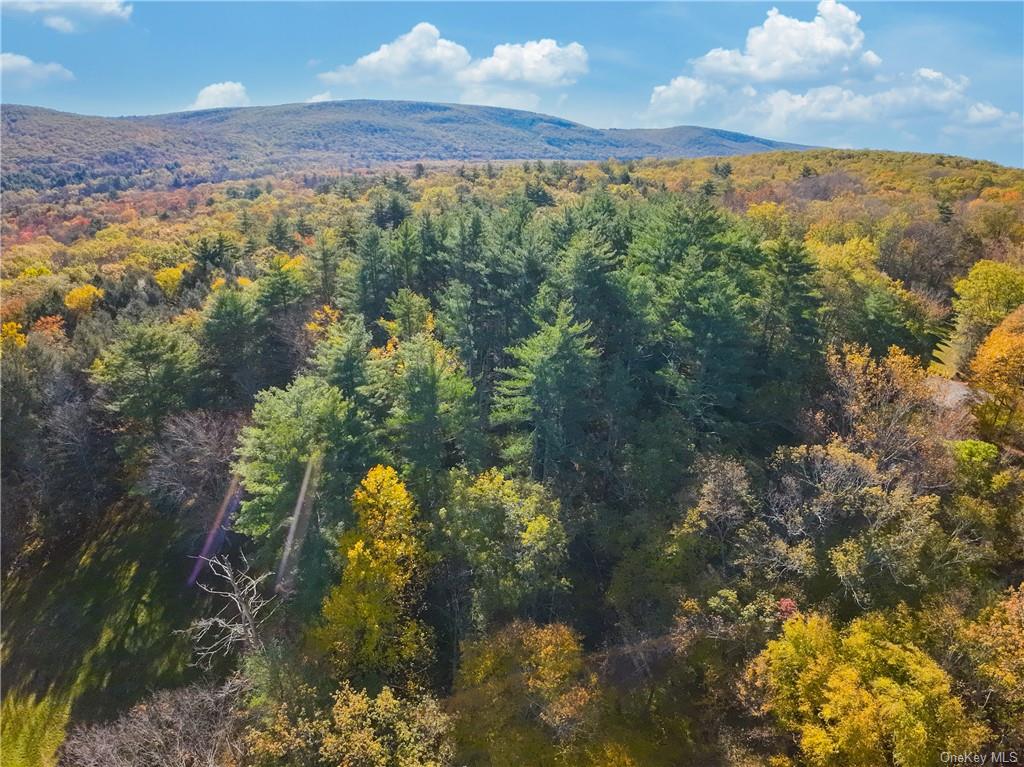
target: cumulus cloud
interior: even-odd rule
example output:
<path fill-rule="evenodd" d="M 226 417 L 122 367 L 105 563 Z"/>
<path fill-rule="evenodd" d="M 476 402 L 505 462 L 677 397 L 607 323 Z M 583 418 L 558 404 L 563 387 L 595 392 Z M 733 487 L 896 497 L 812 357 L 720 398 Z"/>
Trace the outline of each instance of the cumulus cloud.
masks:
<path fill-rule="evenodd" d="M 191 110 L 198 110 L 231 107 L 242 107 L 250 105 L 250 100 L 245 87 L 242 83 L 230 81 L 209 84 L 199 91 L 194 102 L 186 109 Z"/>
<path fill-rule="evenodd" d="M 575 42 L 561 47 L 553 38 L 514 44 L 502 44 L 495 47 L 491 56 L 472 63 L 459 73 L 459 80 L 465 83 L 508 82 L 519 82 L 549 87 L 569 85 L 588 71 L 588 55 L 585 47 Z"/>
<path fill-rule="evenodd" d="M 918 69 L 900 85 L 870 95 L 870 97 L 887 117 L 902 117 L 919 114 L 923 112 L 947 113 L 962 106 L 966 99 L 966 93 L 970 83 L 968 78 L 962 76 L 952 77 L 930 69 Z"/>
<path fill-rule="evenodd" d="M 470 63 L 471 56 L 463 46 L 441 37 L 438 28 L 428 22 L 421 22 L 392 42 L 383 44 L 376 50 L 359 58 L 355 62 L 318 75 L 323 82 L 330 84 L 353 84 L 368 80 L 393 80 L 401 78 L 420 79 L 433 76 L 451 76 L 463 69 Z"/>
<path fill-rule="evenodd" d="M 798 124 L 813 123 L 872 123 L 882 120 L 897 120 L 929 114 L 953 115 L 964 105 L 969 82 L 965 77 L 953 78 L 934 70 L 925 69 L 916 71 L 901 84 L 871 93 L 863 93 L 836 85 L 821 86 L 795 93 L 785 89 L 773 91 L 760 100 L 754 100 L 727 121 L 731 124 L 757 124 L 778 135 L 785 135 Z"/>
<path fill-rule="evenodd" d="M 749 113 L 752 99 L 759 96 L 755 85 L 767 84 L 780 90 L 765 92 L 760 103 L 761 111 L 779 115 L 777 123 L 788 122 L 791 105 L 814 103 L 821 107 L 821 113 L 839 113 L 858 101 L 854 93 L 837 85 L 826 85 L 801 93 L 794 93 L 783 84 L 827 80 L 853 80 L 876 71 L 882 64 L 881 57 L 864 47 L 865 36 L 860 27 L 861 16 L 836 0 L 820 0 L 814 17 L 809 22 L 788 16 L 773 7 L 762 24 L 748 30 L 743 48 L 715 48 L 690 62 L 691 73 L 677 76 L 667 84 L 655 86 L 651 93 L 648 114 L 653 119 L 685 116 L 711 106 L 726 108 L 731 104 L 733 113 Z"/>
<path fill-rule="evenodd" d="M 36 62 L 24 55 L 4 52 L 0 54 L 0 73 L 6 81 L 20 85 L 31 85 L 53 80 L 74 80 L 73 73 L 60 64 L 53 62 L 46 63 Z"/>
<path fill-rule="evenodd" d="M 739 130 L 758 130 L 769 135 L 784 137 L 797 137 L 802 130 L 826 127 L 846 129 L 856 126 L 869 126 L 881 123 L 907 127 L 936 116 L 941 121 L 933 129 L 944 134 L 963 136 L 1020 136 L 1024 128 L 1019 113 L 1004 111 L 986 102 L 971 102 L 968 95 L 969 81 L 966 77 L 952 77 L 932 69 L 918 69 L 910 75 L 899 77 L 896 85 L 867 93 L 836 85 L 816 87 L 802 92 L 792 92 L 786 89 L 775 90 L 759 99 L 751 98 L 721 117 L 720 124 Z"/>
<path fill-rule="evenodd" d="M 333 100 L 333 97 L 330 90 L 328 90 L 315 94 L 306 100 L 306 103 L 318 103 Z"/>
<path fill-rule="evenodd" d="M 880 66 L 881 58 L 872 51 L 863 51 L 864 34 L 859 25 L 861 16 L 835 0 L 821 0 L 817 7 L 817 15 L 810 21 L 804 21 L 784 15 L 775 8 L 771 9 L 763 25 L 749 29 L 744 50 L 715 48 L 692 62 L 696 73 L 711 79 L 729 78 L 746 81 L 767 82 L 800 79 L 817 79 L 837 71 L 847 71 L 857 64 L 872 67 Z"/>
<path fill-rule="evenodd" d="M 778 138 L 813 140 L 826 128 L 836 135 L 854 127 L 888 123 L 907 132 L 912 125 L 931 125 L 935 131 L 968 135 L 969 127 L 992 135 L 1021 130 L 1020 114 L 969 98 L 970 80 L 923 66 L 908 72 L 884 72 L 882 58 L 866 47 L 859 15 L 835 0 L 820 0 L 814 18 L 808 21 L 791 18 L 772 8 L 763 24 L 748 30 L 743 49 L 716 48 L 690 62 L 689 70 L 652 89 L 646 115 L 651 124 L 666 124 L 696 117 L 700 121 Z"/>
<path fill-rule="evenodd" d="M 1004 118 L 1006 114 L 1004 111 L 987 102 L 979 102 L 973 104 L 968 108 L 966 118 L 967 123 L 973 125 L 980 125 L 991 124 Z"/>
<path fill-rule="evenodd" d="M 860 60 L 862 64 L 871 69 L 881 66 L 883 60 L 873 51 L 869 50 L 861 55 Z"/>
<path fill-rule="evenodd" d="M 584 46 L 574 41 L 562 46 L 552 38 L 496 45 L 489 56 L 476 59 L 459 43 L 443 38 L 438 28 L 426 21 L 415 25 L 411 30 L 351 63 L 317 75 L 323 83 L 334 85 L 357 86 L 380 82 L 394 87 L 429 84 L 458 97 L 462 102 L 531 109 L 538 106 L 540 98 L 535 89 L 563 87 L 574 83 L 588 71 L 588 55 Z"/>
<path fill-rule="evenodd" d="M 872 98 L 835 85 L 830 85 L 810 89 L 803 93 L 794 93 L 784 89 L 772 92 L 723 121 L 729 125 L 758 125 L 760 130 L 771 135 L 786 136 L 791 134 L 797 123 L 830 123 L 873 122 L 879 118 Z"/>
<path fill-rule="evenodd" d="M 699 107 L 707 102 L 712 95 L 716 95 L 720 89 L 702 80 L 685 76 L 677 76 L 669 84 L 656 86 L 653 90 L 650 99 L 650 107 L 652 112 L 657 113 L 682 116 L 692 113 Z"/>
<path fill-rule="evenodd" d="M 944 132 L 952 135 L 967 136 L 974 138 L 982 137 L 987 140 L 1009 139 L 1019 141 L 1024 132 L 1024 120 L 1018 111 L 1005 111 L 987 102 L 975 102 L 968 107 L 961 122 L 948 125 Z"/>
<path fill-rule="evenodd" d="M 69 34 L 76 31 L 76 26 L 71 20 L 63 16 L 54 15 L 44 17 L 43 22 L 44 26 L 65 34 Z"/>

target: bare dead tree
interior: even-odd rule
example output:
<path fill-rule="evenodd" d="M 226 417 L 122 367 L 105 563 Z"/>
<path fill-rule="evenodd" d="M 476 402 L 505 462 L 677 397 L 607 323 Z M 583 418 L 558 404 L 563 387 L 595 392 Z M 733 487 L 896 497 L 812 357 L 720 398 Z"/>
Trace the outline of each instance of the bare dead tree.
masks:
<path fill-rule="evenodd" d="M 276 340 L 287 353 L 289 360 L 289 365 L 294 368 L 302 364 L 303 360 L 307 359 L 312 349 L 312 339 L 306 328 L 312 306 L 308 301 L 303 304 L 289 307 L 276 313 L 272 321 L 270 331 Z"/>
<path fill-rule="evenodd" d="M 61 749 L 58 762 L 61 767 L 151 767 L 155 765 L 177 765 L 181 767 L 219 767 L 226 763 L 232 763 L 230 755 L 241 724 L 235 701 L 245 685 L 240 680 L 234 679 L 219 688 L 200 684 L 158 692 L 139 705 L 109 723 L 78 727 L 70 733 Z"/>
<path fill-rule="evenodd" d="M 235 568 L 224 555 L 207 560 L 210 570 L 217 579 L 217 585 L 199 584 L 200 588 L 223 601 L 222 607 L 215 615 L 194 621 L 185 632 L 191 637 L 198 665 L 209 668 L 218 656 L 225 656 L 237 651 L 245 653 L 260 653 L 264 648 L 260 629 L 276 610 L 275 597 L 266 598 L 261 592 L 261 585 L 272 573 L 254 577 L 249 573 L 247 561 L 243 557 L 241 569 Z"/>
<path fill-rule="evenodd" d="M 142 483 L 147 495 L 157 504 L 187 513 L 193 527 L 207 528 L 206 512 L 216 507 L 216 501 L 223 492 L 231 473 L 230 466 L 242 421 L 241 417 L 200 411 L 191 411 L 172 416 L 165 421 L 162 439 L 155 449 Z"/>
<path fill-rule="evenodd" d="M 701 459 L 696 467 L 703 478 L 696 509 L 718 542 L 720 555 L 724 562 L 727 552 L 727 545 L 735 530 L 751 517 L 755 503 L 749 476 L 741 463 L 725 457 L 716 456 Z"/>

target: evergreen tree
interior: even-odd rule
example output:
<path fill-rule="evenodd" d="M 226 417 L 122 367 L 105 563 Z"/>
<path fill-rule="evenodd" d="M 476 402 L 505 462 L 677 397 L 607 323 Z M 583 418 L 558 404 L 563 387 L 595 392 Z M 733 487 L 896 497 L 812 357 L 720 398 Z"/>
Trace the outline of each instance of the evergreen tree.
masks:
<path fill-rule="evenodd" d="M 208 274 L 216 268 L 229 269 L 237 253 L 238 249 L 234 242 L 221 232 L 215 237 L 202 237 L 192 244 L 189 250 L 192 257 L 203 274 Z"/>
<path fill-rule="evenodd" d="M 416 228 L 411 220 L 407 220 L 398 226 L 389 241 L 389 256 L 391 264 L 391 271 L 395 276 L 398 286 L 405 288 L 412 289 L 419 284 L 419 280 L 421 253 L 420 248 L 421 243 Z"/>
<path fill-rule="evenodd" d="M 198 348 L 194 340 L 175 328 L 163 325 L 133 324 L 126 327 L 122 338 L 105 349 L 90 368 L 92 380 L 101 387 L 100 395 L 105 407 L 139 428 L 150 437 L 159 437 L 163 417 L 190 404 L 199 384 Z"/>
<path fill-rule="evenodd" d="M 306 218 L 304 213 L 300 213 L 296 221 L 294 226 L 296 234 L 304 238 L 311 237 L 315 231 L 313 227 Z"/>
<path fill-rule="evenodd" d="M 282 385 L 289 380 L 298 362 L 294 328 L 302 323 L 301 308 L 310 290 L 302 271 L 294 267 L 293 262 L 278 256 L 263 276 L 257 281 L 254 302 L 256 317 L 256 340 L 259 350 L 257 357 L 261 380 L 264 385 Z"/>
<path fill-rule="evenodd" d="M 362 475 L 378 456 L 372 431 L 355 406 L 344 397 L 339 389 L 312 376 L 299 376 L 286 389 L 272 388 L 263 390 L 257 395 L 251 424 L 242 431 L 235 468 L 247 493 L 234 528 L 256 540 L 262 558 L 268 564 L 276 560 L 281 549 L 308 462 L 317 455 L 323 456 L 317 496 L 329 501 L 318 508 L 318 517 L 324 525 L 335 525 L 346 520 L 346 505 L 338 500 L 348 498 Z"/>
<path fill-rule="evenodd" d="M 757 272 L 757 286 L 754 299 L 754 326 L 756 353 L 760 361 L 760 374 L 757 378 L 756 408 L 763 413 L 761 420 L 777 422 L 784 426 L 794 416 L 814 365 L 822 361 L 822 332 L 819 324 L 820 302 L 816 281 L 815 266 L 804 246 L 792 240 L 785 239 L 765 242 L 761 249 L 765 259 Z"/>
<path fill-rule="evenodd" d="M 544 325 L 524 343 L 509 350 L 514 362 L 512 367 L 502 370 L 503 377 L 498 386 L 491 418 L 493 425 L 509 427 L 504 453 L 510 462 L 520 465 L 536 480 L 554 479 L 585 463 L 587 447 L 587 430 L 593 416 L 592 399 L 594 385 L 595 361 L 598 355 L 588 335 L 589 324 L 574 322 L 572 306 L 566 302 L 559 306 L 553 323 Z"/>
<path fill-rule="evenodd" d="M 295 240 L 291 233 L 287 222 L 283 216 L 277 215 L 273 220 L 267 234 L 267 243 L 273 247 L 290 254 L 294 250 L 296 245 Z"/>
<path fill-rule="evenodd" d="M 358 404 L 365 398 L 364 389 L 368 382 L 367 365 L 367 356 L 370 349 L 371 337 L 365 328 L 361 317 L 350 317 L 345 321 L 331 325 L 327 330 L 326 336 L 315 348 L 312 359 L 313 367 L 317 375 L 330 384 L 337 387 L 347 399 Z"/>
<path fill-rule="evenodd" d="M 357 275 L 360 310 L 370 320 L 383 316 L 386 306 L 386 299 L 397 289 L 397 281 L 391 270 L 390 261 L 387 254 L 387 243 L 381 230 L 374 225 L 366 229 L 359 241 L 357 252 L 358 271 Z"/>
<path fill-rule="evenodd" d="M 339 274 L 342 258 L 342 250 L 333 231 L 327 230 L 317 235 L 315 246 L 309 251 L 307 256 L 315 284 L 315 292 L 318 303 L 325 305 L 337 305 L 337 299 Z"/>
<path fill-rule="evenodd" d="M 259 347 L 255 310 L 251 295 L 235 287 L 225 287 L 211 294 L 205 309 L 201 333 L 204 363 L 211 374 L 213 388 L 221 400 L 227 403 L 236 402 L 242 396 L 252 396 L 259 388 L 254 356 Z"/>
<path fill-rule="evenodd" d="M 543 303 L 546 292 L 554 293 L 558 301 L 567 300 L 573 305 L 576 319 L 589 323 L 596 337 L 601 339 L 605 353 L 614 353 L 622 348 L 633 324 L 630 319 L 631 309 L 614 254 L 593 231 L 583 230 L 574 237 L 560 260 L 551 273 L 539 296 Z"/>
<path fill-rule="evenodd" d="M 425 508 L 434 509 L 440 501 L 444 470 L 464 461 L 474 465 L 479 460 L 480 440 L 474 406 L 474 388 L 456 356 L 428 333 L 422 332 L 398 344 L 391 360 L 387 360 L 392 372 L 388 384 L 392 404 L 387 419 L 387 425 L 410 487 Z"/>
<path fill-rule="evenodd" d="M 448 238 L 446 219 L 435 217 L 426 212 L 417 219 L 417 230 L 420 261 L 417 289 L 425 295 L 436 295 L 442 288 L 449 276 L 450 268 L 450 256 L 446 242 Z"/>

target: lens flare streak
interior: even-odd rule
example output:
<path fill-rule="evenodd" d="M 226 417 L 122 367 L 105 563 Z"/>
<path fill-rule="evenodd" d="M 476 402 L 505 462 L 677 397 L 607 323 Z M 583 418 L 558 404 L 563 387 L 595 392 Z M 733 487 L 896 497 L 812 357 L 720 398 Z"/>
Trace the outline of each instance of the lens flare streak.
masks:
<path fill-rule="evenodd" d="M 289 594 L 297 569 L 297 559 L 307 532 L 313 496 L 319 475 L 322 457 L 318 451 L 309 458 L 292 518 L 277 574 L 275 591 L 281 594 Z"/>
<path fill-rule="evenodd" d="M 219 548 L 224 538 L 231 519 L 241 500 L 241 489 L 239 480 L 237 476 L 233 476 L 220 506 L 217 515 L 208 533 L 201 551 L 197 558 L 187 582 L 188 586 L 194 586 L 199 575 L 206 564 Z"/>

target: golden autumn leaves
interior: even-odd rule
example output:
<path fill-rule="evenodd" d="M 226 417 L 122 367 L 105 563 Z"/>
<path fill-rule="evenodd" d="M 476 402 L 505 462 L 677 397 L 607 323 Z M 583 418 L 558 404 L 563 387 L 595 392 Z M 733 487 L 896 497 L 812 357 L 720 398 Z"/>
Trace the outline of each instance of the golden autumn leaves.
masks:
<path fill-rule="evenodd" d="M 429 631 L 415 618 L 414 607 L 425 564 L 425 554 L 415 503 L 393 468 L 378 465 L 370 470 L 353 495 L 353 508 L 356 519 L 355 527 L 341 538 L 340 548 L 345 560 L 345 568 L 340 583 L 331 590 L 323 605 L 322 624 L 312 632 L 313 641 L 329 654 L 336 669 L 344 675 L 372 675 L 390 679 L 402 675 L 429 656 Z"/>

